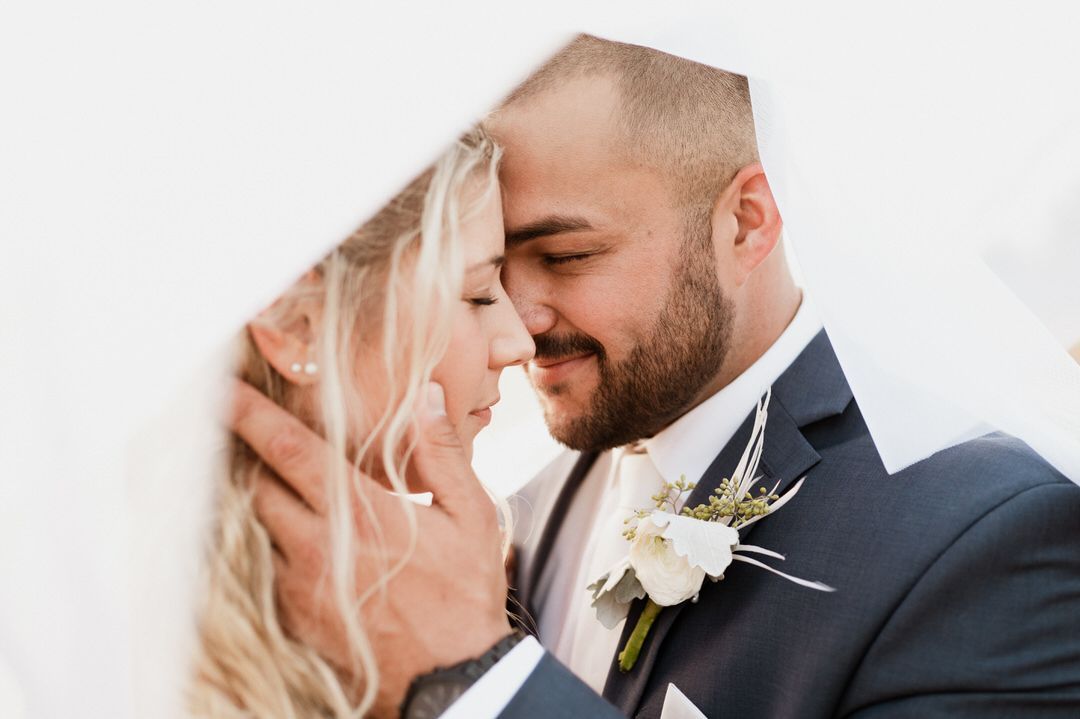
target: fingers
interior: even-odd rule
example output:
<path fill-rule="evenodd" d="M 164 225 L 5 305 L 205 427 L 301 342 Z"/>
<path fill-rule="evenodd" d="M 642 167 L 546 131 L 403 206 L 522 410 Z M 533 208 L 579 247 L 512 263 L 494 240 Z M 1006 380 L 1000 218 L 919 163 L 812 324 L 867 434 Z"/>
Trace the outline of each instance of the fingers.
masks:
<path fill-rule="evenodd" d="M 234 399 L 230 427 L 310 506 L 318 513 L 324 514 L 326 510 L 324 491 L 330 453 L 325 441 L 296 418 L 251 386 L 237 380 L 234 384 Z"/>
<path fill-rule="evenodd" d="M 230 426 L 280 477 L 305 502 L 318 514 L 325 515 L 327 508 L 325 491 L 329 452 L 326 442 L 299 420 L 246 383 L 237 380 L 234 384 L 234 400 Z M 417 408 L 420 429 L 411 472 L 420 492 L 432 491 L 435 505 L 454 513 L 475 512 L 478 505 L 488 507 L 492 503 L 472 471 L 458 435 L 446 417 L 443 392 L 438 383 L 429 383 L 429 398 Z M 345 470 L 355 478 L 371 511 L 381 516 L 395 516 L 398 500 L 372 479 L 346 465 Z"/>
<path fill-rule="evenodd" d="M 420 491 L 430 491 L 434 494 L 433 502 L 451 514 L 458 514 L 468 511 L 476 511 L 478 502 L 482 502 L 481 506 L 491 506 L 491 501 L 473 472 L 460 439 L 446 415 L 443 388 L 436 382 L 429 383 L 427 401 L 417 408 L 419 432 L 413 458 L 414 480 Z"/>
<path fill-rule="evenodd" d="M 302 501 L 268 473 L 262 471 L 253 479 L 255 514 L 269 534 L 272 544 L 286 559 L 301 558 L 308 561 L 313 553 L 317 553 L 323 540 L 321 518 L 312 512 Z"/>
<path fill-rule="evenodd" d="M 298 636 L 297 625 L 293 604 L 296 598 L 294 592 L 287 592 L 282 589 L 283 584 L 288 581 L 288 577 L 291 569 L 286 560 L 279 554 L 275 553 L 272 559 L 274 568 L 277 600 L 277 612 L 280 625 L 287 634 L 294 637 Z"/>

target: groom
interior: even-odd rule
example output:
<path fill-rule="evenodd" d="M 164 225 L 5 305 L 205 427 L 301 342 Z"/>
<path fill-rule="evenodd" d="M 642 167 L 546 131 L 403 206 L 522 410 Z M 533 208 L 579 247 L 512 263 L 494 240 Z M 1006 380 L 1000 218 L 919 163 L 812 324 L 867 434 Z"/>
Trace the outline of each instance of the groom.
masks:
<path fill-rule="evenodd" d="M 415 629 L 381 640 L 393 662 L 380 663 L 385 681 L 412 682 L 405 716 L 435 715 L 465 690 L 453 709 L 461 716 L 481 716 L 493 706 L 505 717 L 660 716 L 672 683 L 708 717 L 1076 716 L 1080 710 L 1080 490 L 1013 437 L 992 435 L 960 445 L 889 477 L 825 333 L 788 271 L 780 244 L 782 223 L 758 159 L 746 79 L 639 47 L 581 37 L 530 78 L 490 120 L 490 129 L 505 148 L 506 287 L 537 345 L 537 358 L 527 367 L 552 434 L 571 449 L 524 489 L 515 594 L 547 652 L 508 637 L 480 655 L 475 648 L 442 655 L 462 664 L 430 673 L 402 658 L 416 636 L 469 637 L 461 622 L 440 622 L 440 616 L 469 616 L 462 587 L 493 572 L 468 556 L 447 556 L 444 566 L 424 568 L 431 592 L 392 597 L 394 616 L 408 616 Z M 739 537 L 784 555 L 783 572 L 832 585 L 834 594 L 803 588 L 754 566 L 732 565 L 719 583 L 705 582 L 698 601 L 662 609 L 631 671 L 621 672 L 616 659 L 645 606 L 636 600 L 625 622 L 609 631 L 595 618 L 585 587 L 627 550 L 615 517 L 628 508 L 646 507 L 661 484 L 684 476 L 698 483 L 687 504 L 699 504 L 733 472 L 750 435 L 755 403 L 769 386 L 772 392 L 760 470 L 781 496 L 806 477 L 797 497 Z M 238 412 L 237 430 L 294 486 L 319 474 L 316 467 L 297 477 L 273 457 L 275 428 L 288 420 L 259 405 L 257 433 L 251 404 Z M 327 641 L 316 606 L 293 592 L 281 599 L 297 625 Z M 442 465 L 446 474 L 467 475 L 451 451 Z"/>

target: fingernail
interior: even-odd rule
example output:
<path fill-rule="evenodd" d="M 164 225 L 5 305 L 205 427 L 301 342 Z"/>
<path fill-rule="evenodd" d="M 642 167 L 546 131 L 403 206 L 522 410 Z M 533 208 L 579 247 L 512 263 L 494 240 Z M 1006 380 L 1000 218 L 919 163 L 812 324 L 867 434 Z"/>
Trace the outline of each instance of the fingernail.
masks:
<path fill-rule="evenodd" d="M 446 416 L 444 389 L 438 382 L 429 382 L 427 395 L 429 409 L 435 416 Z"/>

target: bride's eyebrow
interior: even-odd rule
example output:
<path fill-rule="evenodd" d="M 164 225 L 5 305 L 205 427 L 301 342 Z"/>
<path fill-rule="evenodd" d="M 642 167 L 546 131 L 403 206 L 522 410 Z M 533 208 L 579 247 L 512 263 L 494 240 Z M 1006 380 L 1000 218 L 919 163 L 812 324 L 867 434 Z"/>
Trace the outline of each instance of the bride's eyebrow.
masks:
<path fill-rule="evenodd" d="M 491 267 L 491 268 L 500 269 L 505 262 L 505 256 L 501 255 L 497 255 L 485 260 L 475 263 L 467 268 L 466 272 L 471 273 L 483 269 Z"/>

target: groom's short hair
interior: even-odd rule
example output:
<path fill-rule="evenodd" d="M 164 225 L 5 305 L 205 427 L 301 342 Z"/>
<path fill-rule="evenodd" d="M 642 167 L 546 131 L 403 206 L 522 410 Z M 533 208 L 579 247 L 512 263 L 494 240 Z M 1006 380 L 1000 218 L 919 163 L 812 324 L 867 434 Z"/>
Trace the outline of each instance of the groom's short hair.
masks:
<path fill-rule="evenodd" d="M 605 40 L 587 35 L 579 35 L 513 91 L 504 104 L 511 105 L 572 78 L 609 74 L 615 79 L 622 101 L 620 129 L 627 134 L 625 147 L 636 159 L 667 174 L 678 203 L 698 211 L 710 211 L 714 200 L 741 168 L 759 160 L 747 77 L 643 47 Z"/>

